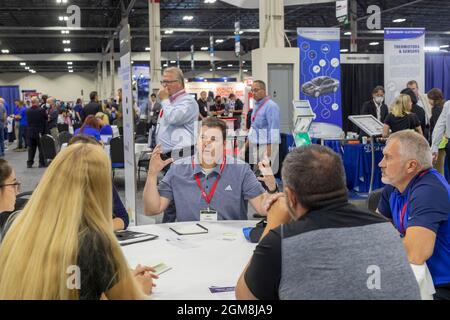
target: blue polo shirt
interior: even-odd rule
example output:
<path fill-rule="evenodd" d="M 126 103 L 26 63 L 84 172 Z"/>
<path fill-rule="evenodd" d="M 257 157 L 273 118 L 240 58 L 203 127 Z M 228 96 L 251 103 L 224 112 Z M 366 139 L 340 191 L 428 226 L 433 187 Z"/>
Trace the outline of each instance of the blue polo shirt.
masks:
<path fill-rule="evenodd" d="M 251 117 L 251 127 L 248 138 L 252 144 L 280 144 L 280 111 L 279 107 L 269 96 L 256 102 Z"/>
<path fill-rule="evenodd" d="M 21 118 L 19 124 L 21 126 L 26 126 L 28 125 L 27 118 L 27 107 L 23 106 L 21 109 L 20 114 Z"/>
<path fill-rule="evenodd" d="M 449 222 L 450 206 L 450 187 L 446 180 L 434 169 L 427 169 L 419 174 L 411 180 L 404 192 L 400 193 L 395 187 L 388 185 L 384 188 L 378 208 L 379 212 L 391 220 L 398 231 L 404 236 L 408 227 L 419 226 L 431 230 L 436 234 L 436 238 L 433 255 L 427 260 L 427 264 L 433 279 L 435 286 L 450 284 L 450 226 Z"/>
<path fill-rule="evenodd" d="M 111 136 L 113 135 L 113 131 L 111 126 L 107 124 L 103 126 L 100 131 L 100 135 L 111 135 Z"/>
<path fill-rule="evenodd" d="M 101 139 L 99 130 L 96 129 L 89 126 L 85 126 L 82 132 L 80 132 L 80 129 L 75 130 L 74 135 L 82 134 L 94 137 L 96 138 L 96 140 L 100 141 Z"/>
<path fill-rule="evenodd" d="M 174 201 L 176 209 L 176 218 L 178 222 L 183 221 L 200 221 L 200 210 L 208 209 L 208 205 L 202 196 L 201 191 L 194 176 L 198 174 L 203 188 L 208 195 L 211 189 L 220 173 L 220 165 L 217 165 L 207 176 L 202 170 L 201 166 L 197 164 L 192 167 L 192 157 L 187 157 L 174 162 L 165 176 L 158 185 L 158 189 L 161 196 Z M 264 193 L 265 191 L 248 164 L 232 157 L 227 157 L 223 171 L 217 184 L 216 190 L 210 204 L 210 208 L 218 211 L 218 220 L 247 220 L 247 201 L 256 197 Z"/>

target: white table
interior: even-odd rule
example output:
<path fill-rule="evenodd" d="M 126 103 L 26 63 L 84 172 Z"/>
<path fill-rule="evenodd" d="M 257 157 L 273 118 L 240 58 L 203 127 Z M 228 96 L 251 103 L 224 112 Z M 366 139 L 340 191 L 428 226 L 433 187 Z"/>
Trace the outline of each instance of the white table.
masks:
<path fill-rule="evenodd" d="M 234 299 L 234 293 L 211 293 L 209 287 L 215 286 L 222 287 L 234 287 L 240 275 L 250 258 L 256 245 L 248 242 L 244 237 L 242 230 L 245 227 L 253 227 L 257 221 L 243 221 L 200 222 L 209 230 L 208 234 L 179 236 L 168 228 L 174 224 L 161 224 L 132 227 L 130 230 L 156 234 L 160 237 L 155 240 L 129 245 L 122 248 L 129 265 L 134 268 L 138 263 L 148 265 L 155 265 L 162 262 L 173 268 L 161 275 L 155 282 L 157 286 L 154 290 L 152 295 L 153 299 L 171 299 L 175 300 L 198 299 L 216 300 Z M 175 223 L 174 225 L 193 224 L 193 222 Z"/>

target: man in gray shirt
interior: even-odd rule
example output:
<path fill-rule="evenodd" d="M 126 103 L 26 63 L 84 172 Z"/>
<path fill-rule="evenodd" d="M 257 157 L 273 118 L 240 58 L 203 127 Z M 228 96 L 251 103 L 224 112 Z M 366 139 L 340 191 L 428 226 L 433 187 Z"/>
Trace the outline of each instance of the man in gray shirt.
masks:
<path fill-rule="evenodd" d="M 329 148 L 317 144 L 296 149 L 287 155 L 282 165 L 282 175 L 285 193 L 276 195 L 266 203 L 264 209 L 268 210 L 267 225 L 249 263 L 243 272 L 236 287 L 236 298 L 241 299 L 329 299 L 333 300 L 378 299 L 420 299 L 419 287 L 409 262 L 400 237 L 389 221 L 380 215 L 356 207 L 348 203 L 345 173 L 341 158 Z"/>
<path fill-rule="evenodd" d="M 234 220 L 247 220 L 247 200 L 260 214 L 266 214 L 262 208 L 262 204 L 267 194 L 259 181 L 264 181 L 271 192 L 276 192 L 276 183 L 273 175 L 268 174 L 264 177 L 257 178 L 251 170 L 249 165 L 237 159 L 225 156 L 226 134 L 226 125 L 224 121 L 214 118 L 208 118 L 203 121 L 197 143 L 197 151 L 195 155 L 181 159 L 175 162 L 157 187 L 157 177 L 160 171 L 167 165 L 172 163 L 173 159 L 161 160 L 161 149 L 159 145 L 154 149 L 150 163 L 147 180 L 144 191 L 144 212 L 148 215 L 156 215 L 165 210 L 169 205 L 170 201 L 174 200 L 176 207 L 176 221 L 201 221 Z M 261 163 L 260 167 L 262 172 L 269 170 L 269 165 Z"/>

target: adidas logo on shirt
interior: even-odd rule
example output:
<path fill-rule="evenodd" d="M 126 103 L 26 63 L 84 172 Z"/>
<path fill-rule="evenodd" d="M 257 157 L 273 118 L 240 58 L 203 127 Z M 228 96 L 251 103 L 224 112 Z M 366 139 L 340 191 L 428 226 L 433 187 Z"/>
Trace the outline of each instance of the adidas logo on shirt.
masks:
<path fill-rule="evenodd" d="M 225 191 L 232 191 L 232 189 L 231 185 L 228 185 L 225 189 Z"/>

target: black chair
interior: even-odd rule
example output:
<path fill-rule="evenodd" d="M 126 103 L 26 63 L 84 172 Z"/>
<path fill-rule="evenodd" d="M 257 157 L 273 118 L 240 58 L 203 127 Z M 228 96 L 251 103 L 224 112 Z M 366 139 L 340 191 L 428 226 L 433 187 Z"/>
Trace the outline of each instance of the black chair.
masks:
<path fill-rule="evenodd" d="M 144 136 L 136 135 L 135 138 L 135 143 L 148 143 L 148 137 Z"/>
<path fill-rule="evenodd" d="M 43 135 L 40 139 L 40 142 L 44 158 L 45 164 L 48 165 L 56 156 L 57 152 L 56 143 L 54 139 L 51 135 L 45 134 L 47 135 Z"/>
<path fill-rule="evenodd" d="M 114 138 L 110 140 L 110 154 L 112 166 L 113 176 L 113 179 L 115 174 L 115 169 L 123 169 L 125 168 L 124 159 L 124 145 L 123 138 L 124 137 L 120 136 Z"/>
<path fill-rule="evenodd" d="M 16 198 L 15 208 L 14 211 L 18 211 L 23 209 L 31 196 L 33 192 L 34 191 L 27 191 L 29 192 L 24 192 L 17 195 Z"/>
<path fill-rule="evenodd" d="M 67 145 L 73 136 L 72 134 L 66 131 L 62 132 L 61 132 L 58 137 L 59 143 L 61 148 L 64 143 L 67 143 Z"/>
<path fill-rule="evenodd" d="M 60 133 L 65 131 L 69 131 L 69 127 L 67 123 L 66 125 L 65 123 L 63 124 L 57 124 L 58 131 L 60 132 Z"/>
<path fill-rule="evenodd" d="M 368 209 L 372 211 L 372 212 L 376 212 L 382 193 L 384 188 L 380 188 L 373 191 L 368 195 L 367 204 Z"/>
<path fill-rule="evenodd" d="M 150 164 L 151 152 L 149 151 L 142 151 L 138 160 L 138 184 L 140 181 L 140 176 L 141 168 L 143 168 L 143 171 L 147 172 L 148 170 L 149 162 Z"/>
<path fill-rule="evenodd" d="M 119 135 L 122 136 L 123 136 L 123 127 L 118 127 Z"/>
<path fill-rule="evenodd" d="M 148 133 L 147 126 L 149 125 L 144 121 L 139 121 L 136 126 L 136 136 L 146 136 Z"/>
<path fill-rule="evenodd" d="M 82 124 L 83 123 L 78 122 L 73 124 L 73 129 L 74 131 L 80 128 L 81 128 Z"/>

